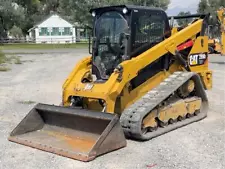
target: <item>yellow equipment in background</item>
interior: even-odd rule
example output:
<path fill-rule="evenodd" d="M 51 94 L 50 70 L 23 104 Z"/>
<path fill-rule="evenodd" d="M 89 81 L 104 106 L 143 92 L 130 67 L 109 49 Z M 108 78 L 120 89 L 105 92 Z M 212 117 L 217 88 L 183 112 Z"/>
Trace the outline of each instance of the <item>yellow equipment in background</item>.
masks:
<path fill-rule="evenodd" d="M 169 19 L 179 19 L 180 16 L 168 18 L 165 12 L 161 9 L 126 5 L 112 6 L 94 9 L 90 11 L 94 20 L 92 55 L 80 61 L 70 74 L 63 85 L 62 98 L 62 106 L 57 106 L 41 104 L 36 105 L 31 111 L 12 132 L 8 140 L 64 156 L 84 161 L 89 161 L 100 155 L 127 146 L 125 137 L 141 141 L 148 140 L 191 123 L 201 120 L 207 116 L 208 100 L 205 91 L 212 88 L 212 73 L 208 68 L 208 39 L 206 35 L 207 23 L 209 15 L 196 15 L 197 19 L 183 29 L 172 32 L 169 23 Z"/>
<path fill-rule="evenodd" d="M 222 47 L 220 41 L 217 39 L 210 38 L 208 41 L 209 49 L 209 54 L 217 53 L 221 53 Z"/>
<path fill-rule="evenodd" d="M 225 55 L 225 8 L 221 7 L 217 12 L 217 17 L 219 24 L 219 33 L 220 31 L 219 39 L 217 38 L 212 38 L 215 36 L 209 37 L 208 46 L 209 44 L 209 53 L 220 53 L 221 55 Z M 208 33 L 209 35 L 213 33 L 210 33 L 210 27 L 214 27 L 214 25 L 210 25 L 208 29 L 209 29 L 209 33 Z"/>
<path fill-rule="evenodd" d="M 220 23 L 221 38 L 220 40 L 221 50 L 221 54 L 224 55 L 225 55 L 225 8 L 220 8 L 217 12 L 217 16 Z"/>

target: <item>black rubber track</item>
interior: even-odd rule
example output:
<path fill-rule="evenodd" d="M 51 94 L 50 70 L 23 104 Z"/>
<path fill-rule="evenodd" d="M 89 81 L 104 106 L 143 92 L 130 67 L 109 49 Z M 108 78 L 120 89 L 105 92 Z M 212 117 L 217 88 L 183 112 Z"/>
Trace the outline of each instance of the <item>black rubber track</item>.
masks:
<path fill-rule="evenodd" d="M 198 74 L 193 72 L 175 72 L 162 82 L 155 88 L 147 93 L 142 97 L 134 104 L 125 109 L 120 118 L 120 122 L 123 128 L 125 134 L 127 138 L 143 141 L 148 140 L 166 133 L 168 132 L 189 124 L 195 122 L 199 121 L 207 116 L 208 106 L 208 99 L 201 80 Z M 156 131 L 151 132 L 143 133 L 141 128 L 144 117 L 150 113 L 150 112 L 171 95 L 175 93 L 177 89 L 190 79 L 194 80 L 195 86 L 195 90 L 196 96 L 202 98 L 202 104 L 201 109 L 199 114 L 190 118 L 186 118 L 185 120 L 174 123 L 167 126 L 163 128 L 159 127 Z"/>

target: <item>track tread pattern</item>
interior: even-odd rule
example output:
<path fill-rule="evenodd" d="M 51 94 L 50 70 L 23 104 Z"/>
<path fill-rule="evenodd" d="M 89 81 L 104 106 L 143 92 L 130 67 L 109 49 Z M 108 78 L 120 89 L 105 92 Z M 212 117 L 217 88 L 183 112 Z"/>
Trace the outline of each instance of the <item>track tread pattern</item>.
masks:
<path fill-rule="evenodd" d="M 120 122 L 124 131 L 125 135 L 129 138 L 140 140 L 148 140 L 175 129 L 193 122 L 200 120 L 206 116 L 208 102 L 206 94 L 203 86 L 200 79 L 199 75 L 193 72 L 175 72 L 163 81 L 155 88 L 148 92 L 135 103 L 125 109 L 120 118 Z M 171 95 L 181 86 L 187 81 L 193 77 L 199 91 L 197 91 L 197 95 L 203 99 L 204 105 L 204 114 L 197 117 L 193 118 L 193 120 L 187 119 L 185 123 L 179 122 L 168 127 L 164 128 L 157 129 L 157 130 L 144 135 L 141 128 L 142 124 L 142 121 L 146 115 L 154 109 L 159 105 Z"/>

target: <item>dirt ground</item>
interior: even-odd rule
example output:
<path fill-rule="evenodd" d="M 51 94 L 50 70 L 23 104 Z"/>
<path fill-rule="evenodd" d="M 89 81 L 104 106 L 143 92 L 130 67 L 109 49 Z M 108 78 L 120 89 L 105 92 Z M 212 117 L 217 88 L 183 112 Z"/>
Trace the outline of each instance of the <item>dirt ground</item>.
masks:
<path fill-rule="evenodd" d="M 102 156 L 91 162 L 85 163 L 52 154 L 10 142 L 7 139 L 8 135 L 36 103 L 59 104 L 61 100 L 61 87 L 65 79 L 79 59 L 88 54 L 87 51 L 79 50 L 70 50 L 69 54 L 64 52 L 60 53 L 33 54 L 21 55 L 22 65 L 11 65 L 11 71 L 5 72 L 0 72 L 0 169 L 62 169 L 60 168 L 70 169 L 146 169 L 150 168 L 157 169 L 225 169 L 225 105 L 225 57 L 210 55 L 210 67 L 213 71 L 213 89 L 207 92 L 210 102 L 210 110 L 207 118 L 199 122 L 192 124 L 146 142 L 137 142 L 128 140 L 127 147 Z"/>

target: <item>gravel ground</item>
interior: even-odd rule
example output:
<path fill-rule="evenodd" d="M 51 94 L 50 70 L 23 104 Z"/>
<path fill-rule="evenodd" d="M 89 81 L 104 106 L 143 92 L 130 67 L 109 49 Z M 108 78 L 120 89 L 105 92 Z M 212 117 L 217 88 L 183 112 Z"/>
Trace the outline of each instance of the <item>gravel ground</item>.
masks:
<path fill-rule="evenodd" d="M 213 89 L 207 93 L 210 101 L 210 110 L 207 118 L 197 123 L 192 124 L 146 142 L 137 142 L 128 140 L 127 147 L 100 157 L 91 162 L 85 163 L 73 160 L 24 146 L 7 141 L 8 135 L 34 105 L 25 103 L 31 101 L 52 104 L 59 104 L 61 100 L 61 87 L 65 79 L 79 59 L 87 55 L 86 51 L 78 50 L 73 53 L 35 54 L 29 54 L 22 56 L 23 65 L 11 65 L 12 70 L 7 72 L 0 72 L 0 165 L 0 169 L 9 169 L 13 168 L 20 169 L 59 169 L 63 168 L 70 169 L 141 169 L 149 168 L 158 169 L 225 169 L 225 112 L 224 108 L 225 98 L 225 77 L 225 57 L 211 55 L 210 60 L 211 60 L 210 67 L 213 71 Z"/>

